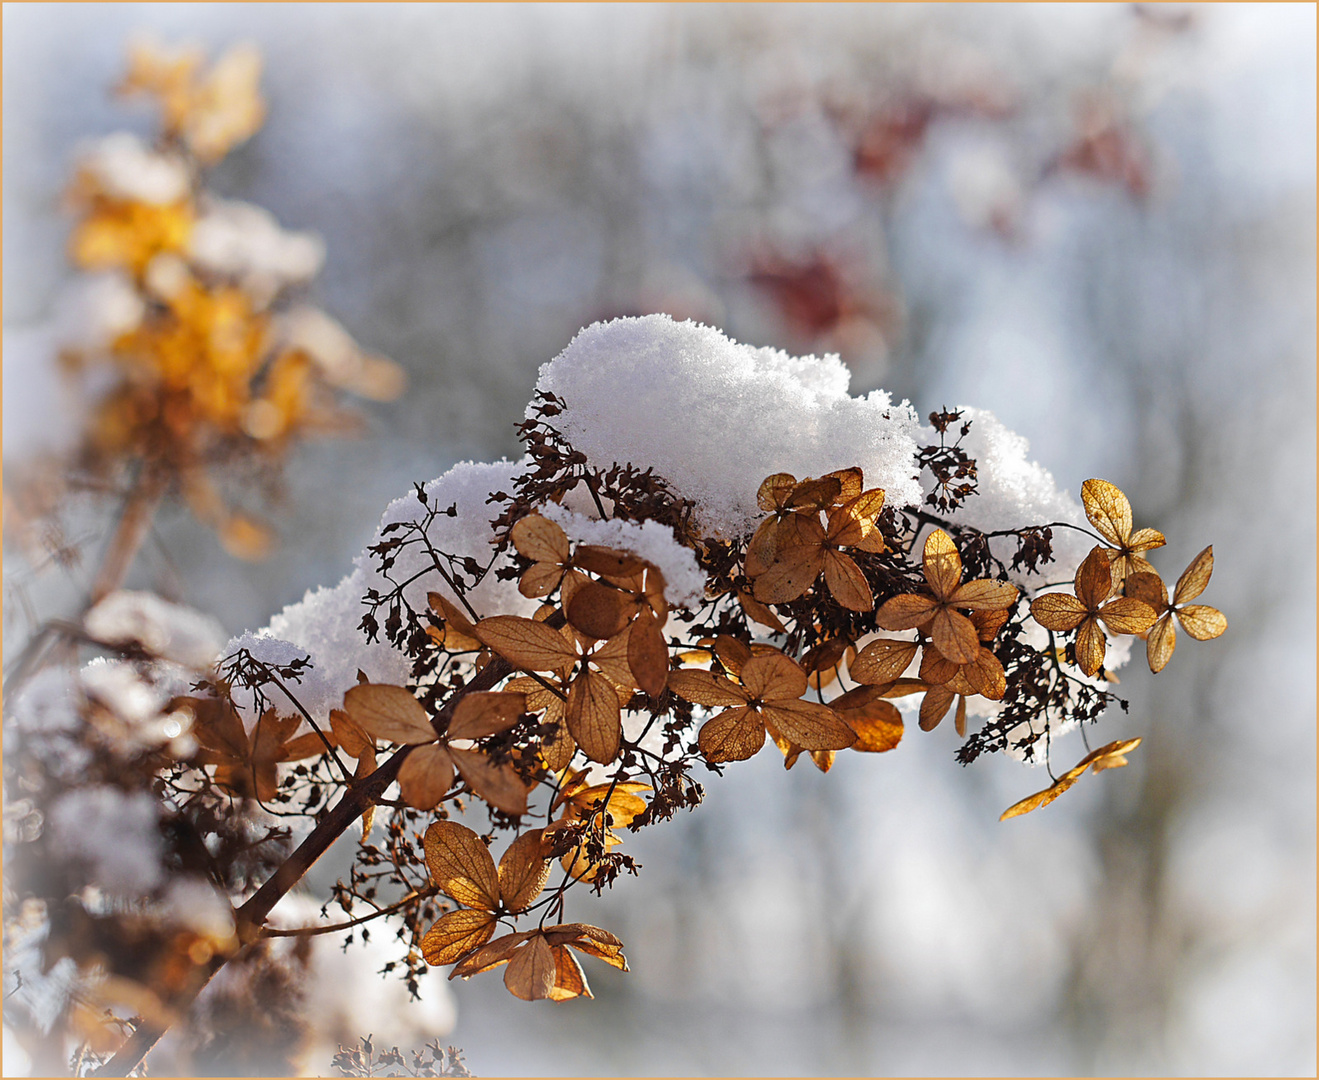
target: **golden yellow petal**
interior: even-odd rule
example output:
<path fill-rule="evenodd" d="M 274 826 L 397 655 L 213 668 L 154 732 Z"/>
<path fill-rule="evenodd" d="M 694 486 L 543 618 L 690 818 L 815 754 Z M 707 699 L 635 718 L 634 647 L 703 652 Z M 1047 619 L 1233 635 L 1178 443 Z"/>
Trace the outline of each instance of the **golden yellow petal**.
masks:
<path fill-rule="evenodd" d="M 1176 642 L 1176 632 L 1172 612 L 1167 612 L 1155 621 L 1149 632 L 1147 639 L 1147 660 L 1151 671 L 1156 674 L 1163 669 L 1173 654 Z"/>
<path fill-rule="evenodd" d="M 499 884 L 494 860 L 476 833 L 466 827 L 451 821 L 439 821 L 429 826 L 424 836 L 424 851 L 432 882 L 453 899 L 466 906 L 494 912 L 499 902 Z"/>
<path fill-rule="evenodd" d="M 769 476 L 761 483 L 757 495 L 757 505 L 764 511 L 770 512 L 780 509 L 785 506 L 787 499 L 796 485 L 796 478 L 789 473 L 777 473 Z"/>
<path fill-rule="evenodd" d="M 1063 777 L 1056 783 L 1044 790 L 1027 797 L 1007 809 L 1000 817 L 1000 821 L 1022 815 L 1040 807 L 1048 805 L 1076 782 L 1076 778 Z"/>
<path fill-rule="evenodd" d="M 372 738 L 404 744 L 422 744 L 434 741 L 437 737 L 425 709 L 411 692 L 400 686 L 367 683 L 356 686 L 347 691 L 344 698 L 344 709 L 352 720 Z"/>
<path fill-rule="evenodd" d="M 858 467 L 852 467 L 847 469 L 839 470 L 826 474 L 821 480 L 835 479 L 839 481 L 839 491 L 834 501 L 841 504 L 857 499 L 862 494 L 864 482 L 862 469 Z"/>
<path fill-rule="evenodd" d="M 1116 633 L 1131 634 L 1141 634 L 1150 628 L 1157 617 L 1155 609 L 1143 602 L 1131 597 L 1121 597 L 1106 604 L 1097 611 L 1098 616 L 1110 630 Z"/>
<path fill-rule="evenodd" d="M 434 809 L 452 787 L 454 772 L 453 762 L 446 749 L 437 743 L 418 747 L 411 751 L 400 768 L 397 779 L 402 800 L 410 806 L 422 810 Z"/>
<path fill-rule="evenodd" d="M 549 993 L 549 1000 L 562 1001 L 581 996 L 593 998 L 583 970 L 575 957 L 566 946 L 559 945 L 551 947 L 555 964 L 555 982 Z"/>
<path fill-rule="evenodd" d="M 1134 554 L 1166 545 L 1166 539 L 1161 532 L 1152 528 L 1143 528 L 1131 534 L 1125 546 L 1128 552 Z"/>
<path fill-rule="evenodd" d="M 1185 631 L 1197 640 L 1206 640 L 1216 638 L 1227 630 L 1227 621 L 1225 616 L 1215 608 L 1203 605 L 1189 605 L 1175 609 L 1177 617 Z"/>
<path fill-rule="evenodd" d="M 835 712 L 856 734 L 858 740 L 849 748 L 855 751 L 874 753 L 886 752 L 896 747 L 902 739 L 904 725 L 901 713 L 892 703 L 879 697 L 874 687 L 860 687 L 843 695 L 829 704 Z"/>
<path fill-rule="evenodd" d="M 1119 547 L 1125 546 L 1130 536 L 1132 525 L 1132 511 L 1126 496 L 1114 485 L 1102 479 L 1089 479 L 1082 484 L 1081 495 L 1087 517 L 1101 535 L 1112 544 Z"/>
<path fill-rule="evenodd" d="M 1174 592 L 1173 605 L 1180 605 L 1200 595 L 1208 585 L 1213 569 L 1213 550 L 1211 544 L 1197 555 L 1177 581 Z"/>
<path fill-rule="evenodd" d="M 462 909 L 445 914 L 423 936 L 420 946 L 423 958 L 428 965 L 436 966 L 454 963 L 473 950 L 480 947 L 491 939 L 497 924 L 494 915 L 485 911 Z"/>
<path fill-rule="evenodd" d="M 837 476 L 826 476 L 821 478 L 804 480 L 796 485 L 788 496 L 784 505 L 788 508 L 807 511 L 813 510 L 818 512 L 838 501 L 842 490 L 842 484 Z"/>
<path fill-rule="evenodd" d="M 924 575 L 937 599 L 945 600 L 956 590 L 961 580 L 963 569 L 959 553 L 950 536 L 941 529 L 935 529 L 925 541 L 923 556 Z"/>
<path fill-rule="evenodd" d="M 960 609 L 980 611 L 992 611 L 1010 608 L 1017 598 L 1019 589 L 1009 583 L 982 579 L 977 579 L 960 585 L 950 597 L 949 603 Z"/>

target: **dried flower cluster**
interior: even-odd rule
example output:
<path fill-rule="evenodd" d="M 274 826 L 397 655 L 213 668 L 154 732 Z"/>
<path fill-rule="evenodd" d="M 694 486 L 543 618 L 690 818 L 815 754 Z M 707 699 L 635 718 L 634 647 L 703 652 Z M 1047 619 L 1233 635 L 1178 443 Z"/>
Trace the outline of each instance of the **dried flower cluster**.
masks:
<path fill-rule="evenodd" d="M 402 391 L 402 373 L 391 361 L 364 353 L 340 325 L 296 296 L 324 262 L 323 244 L 312 234 L 286 232 L 260 207 L 220 199 L 205 188 L 205 171 L 260 129 L 266 111 L 259 92 L 260 59 L 252 49 L 232 49 L 208 67 L 196 50 L 166 51 L 143 43 L 134 49 L 120 95 L 151 100 L 160 114 L 160 132 L 150 148 L 128 133 L 112 135 L 91 146 L 83 156 L 66 199 L 77 217 L 68 246 L 73 264 L 95 275 L 87 294 L 105 331 L 97 340 L 66 348 L 63 359 L 74 370 L 109 364 L 116 381 L 96 403 L 82 459 L 89 469 L 112 476 L 125 465 L 136 470 L 139 488 L 180 491 L 199 518 L 215 527 L 231 553 L 256 558 L 269 543 L 268 531 L 253 518 L 228 506 L 212 475 L 218 466 L 275 466 L 294 441 L 310 433 L 349 431 L 354 417 L 339 404 L 337 390 L 386 401 Z"/>

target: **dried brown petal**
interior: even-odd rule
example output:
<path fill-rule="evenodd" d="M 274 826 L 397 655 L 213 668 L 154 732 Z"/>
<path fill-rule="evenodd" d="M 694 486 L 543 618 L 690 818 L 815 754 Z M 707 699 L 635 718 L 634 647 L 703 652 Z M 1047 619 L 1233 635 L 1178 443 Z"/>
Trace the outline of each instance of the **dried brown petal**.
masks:
<path fill-rule="evenodd" d="M 716 763 L 749 759 L 762 748 L 765 740 L 765 726 L 758 712 L 748 708 L 734 708 L 720 714 L 705 723 L 698 734 L 698 746 L 707 760 Z"/>
<path fill-rule="evenodd" d="M 957 548 L 947 533 L 940 529 L 935 529 L 924 544 L 923 563 L 925 577 L 938 600 L 947 600 L 957 588 L 961 580 L 963 568 Z"/>
<path fill-rule="evenodd" d="M 990 611 L 1010 608 L 1018 596 L 1018 591 L 1016 587 L 1006 582 L 993 581 L 988 579 L 977 579 L 961 585 L 953 593 L 949 600 L 951 604 L 959 608 L 980 611 Z"/>
<path fill-rule="evenodd" d="M 856 751 L 874 753 L 885 752 L 896 747 L 902 739 L 904 724 L 901 714 L 895 706 L 880 697 L 877 687 L 859 687 L 834 700 L 829 706 L 856 733 L 857 741 L 849 748 Z"/>
<path fill-rule="evenodd" d="M 823 554 L 825 580 L 830 592 L 838 603 L 849 610 L 867 612 L 874 608 L 873 597 L 865 577 L 857 565 L 849 556 L 833 550 L 825 550 Z"/>
<path fill-rule="evenodd" d="M 981 695 L 991 700 L 1001 700 L 1006 691 L 1006 677 L 1003 667 L 992 651 L 982 647 L 975 661 L 961 669 L 974 693 Z"/>
<path fill-rule="evenodd" d="M 593 545 L 579 545 L 573 556 L 573 563 L 576 567 L 598 575 L 621 576 L 639 573 L 646 565 L 645 561 L 629 552 Z"/>
<path fill-rule="evenodd" d="M 806 674 L 795 661 L 776 650 L 765 654 L 755 655 L 742 666 L 741 681 L 750 700 L 769 700 L 796 699 L 806 692 L 807 686 Z"/>
<path fill-rule="evenodd" d="M 856 734 L 828 706 L 804 700 L 792 701 L 778 701 L 760 706 L 759 710 L 764 721 L 772 724 L 784 736 L 800 747 L 809 751 L 845 749 L 856 741 Z"/>
<path fill-rule="evenodd" d="M 1196 640 L 1208 640 L 1219 636 L 1226 631 L 1228 623 L 1225 616 L 1215 608 L 1203 605 L 1187 605 L 1176 609 L 1176 615 L 1184 630 Z"/>
<path fill-rule="evenodd" d="M 1078 629 L 1075 645 L 1075 652 L 1077 664 L 1086 675 L 1093 675 L 1101 669 L 1106 650 L 1106 638 L 1095 616 L 1087 616 Z"/>
<path fill-rule="evenodd" d="M 954 720 L 956 733 L 960 738 L 966 738 L 967 722 L 967 700 L 965 695 L 959 695 L 957 707 Z"/>
<path fill-rule="evenodd" d="M 948 684 L 960 672 L 960 665 L 946 658 L 934 645 L 930 644 L 923 649 L 918 677 L 933 686 Z"/>
<path fill-rule="evenodd" d="M 973 662 L 978 655 L 981 647 L 975 627 L 966 616 L 942 606 L 936 612 L 929 626 L 929 632 L 935 645 L 942 654 L 955 663 L 964 664 Z"/>
<path fill-rule="evenodd" d="M 534 935 L 536 930 L 508 934 L 494 940 L 462 959 L 450 972 L 449 979 L 460 977 L 467 978 L 506 963 L 519 947 L 528 939 Z"/>
<path fill-rule="evenodd" d="M 372 746 L 371 740 L 346 712 L 338 709 L 331 709 L 329 716 L 331 730 L 340 745 L 349 756 L 357 759 L 367 749 Z"/>
<path fill-rule="evenodd" d="M 1200 595 L 1208 585 L 1213 569 L 1213 549 L 1211 544 L 1196 556 L 1177 581 L 1174 592 L 1173 603 L 1179 605 Z"/>
<path fill-rule="evenodd" d="M 1108 555 L 1103 548 L 1095 547 L 1078 567 L 1074 586 L 1075 594 L 1088 611 L 1094 612 L 1113 591 L 1113 578 L 1111 562 Z"/>
<path fill-rule="evenodd" d="M 1130 537 L 1133 522 L 1130 504 L 1126 497 L 1115 485 L 1100 479 L 1088 479 L 1082 484 L 1081 495 L 1087 517 L 1101 535 L 1112 544 L 1122 548 Z"/>
<path fill-rule="evenodd" d="M 952 690 L 945 687 L 930 687 L 922 701 L 919 718 L 919 726 L 926 731 L 933 730 L 940 723 L 950 707 L 955 696 Z"/>
<path fill-rule="evenodd" d="M 668 673 L 668 652 L 657 618 L 644 611 L 632 624 L 628 631 L 627 642 L 627 663 L 636 682 L 650 697 L 658 697 L 666 688 Z"/>
<path fill-rule="evenodd" d="M 938 607 L 938 602 L 932 597 L 922 594 L 901 594 L 886 601 L 876 612 L 876 622 L 881 628 L 892 631 L 908 630 L 921 627 L 930 621 Z"/>
<path fill-rule="evenodd" d="M 1121 597 L 1110 602 L 1099 609 L 1098 616 L 1108 628 L 1116 633 L 1133 634 L 1143 633 L 1150 628 L 1157 616 L 1155 609 L 1141 601 L 1131 597 Z"/>
<path fill-rule="evenodd" d="M 490 912 L 468 909 L 446 913 L 425 934 L 420 944 L 422 955 L 428 965 L 437 966 L 454 963 L 473 950 L 483 946 L 492 936 L 497 924 L 495 917 Z"/>
<path fill-rule="evenodd" d="M 606 677 L 588 669 L 581 672 L 571 684 L 565 716 L 569 730 L 580 749 L 592 760 L 608 764 L 617 756 L 621 737 L 621 718 L 619 698 L 613 686 Z"/>
<path fill-rule="evenodd" d="M 785 506 L 791 509 L 820 511 L 831 505 L 839 499 L 842 489 L 841 481 L 835 476 L 828 476 L 820 478 L 804 480 L 795 486 L 785 502 Z"/>
<path fill-rule="evenodd" d="M 504 691 L 500 692 L 472 692 L 464 696 L 455 708 L 447 733 L 448 739 L 477 739 L 505 731 L 512 727 L 523 713 L 528 711 L 526 694 Z"/>
<path fill-rule="evenodd" d="M 564 567 L 552 563 L 537 562 L 527 569 L 520 578 L 518 588 L 520 593 L 527 598 L 539 598 L 550 594 L 559 586 L 564 577 Z"/>
<path fill-rule="evenodd" d="M 902 675 L 910 665 L 919 647 L 918 642 L 895 639 L 881 638 L 869 643 L 863 648 L 849 667 L 849 675 L 858 682 L 874 685 L 892 682 Z"/>
<path fill-rule="evenodd" d="M 740 678 L 742 669 L 746 662 L 751 659 L 753 653 L 751 647 L 741 640 L 726 634 L 720 634 L 714 639 L 713 648 L 714 653 L 726 670 L 736 677 Z"/>
<path fill-rule="evenodd" d="M 494 912 L 499 904 L 499 883 L 494 861 L 486 847 L 471 829 L 451 821 L 439 821 L 429 826 L 424 837 L 425 856 L 432 882 L 451 898 L 466 906 Z"/>
<path fill-rule="evenodd" d="M 505 987 L 515 996 L 524 1000 L 541 1000 L 549 997 L 555 983 L 555 962 L 551 948 L 543 935 L 537 932 L 511 956 L 504 978 Z"/>
<path fill-rule="evenodd" d="M 559 632 L 539 622 L 516 616 L 496 616 L 479 621 L 474 631 L 479 640 L 517 667 L 532 671 L 560 671 L 572 667 L 578 659 L 577 653 Z"/>
<path fill-rule="evenodd" d="M 522 911 L 535 901 L 543 889 L 550 872 L 550 862 L 541 857 L 543 829 L 534 829 L 524 833 L 511 843 L 501 858 L 497 871 L 501 896 L 508 911 L 515 913 Z"/>
<path fill-rule="evenodd" d="M 769 476 L 761 483 L 757 496 L 757 502 L 760 509 L 770 512 L 783 508 L 796 485 L 796 478 L 789 473 L 777 473 Z"/>
<path fill-rule="evenodd" d="M 568 537 L 559 525 L 538 514 L 531 514 L 516 522 L 510 532 L 512 542 L 520 554 L 534 562 L 563 564 L 568 561 L 570 550 Z"/>
<path fill-rule="evenodd" d="M 1087 616 L 1087 611 L 1084 605 L 1075 597 L 1062 593 L 1049 593 L 1038 597 L 1031 603 L 1031 614 L 1040 625 L 1055 632 L 1065 632 L 1076 628 Z"/>
<path fill-rule="evenodd" d="M 352 720 L 372 738 L 404 744 L 422 744 L 434 741 L 437 737 L 425 709 L 410 691 L 398 686 L 367 683 L 353 687 L 344 694 L 344 708 Z"/>
<path fill-rule="evenodd" d="M 551 947 L 555 964 L 555 982 L 549 993 L 550 1000 L 557 1001 L 569 1000 L 581 996 L 593 998 L 584 973 L 579 963 L 567 947 L 561 945 Z"/>
<path fill-rule="evenodd" d="M 774 561 L 764 573 L 755 578 L 753 594 L 756 599 L 767 604 L 788 603 L 800 597 L 814 584 L 824 564 L 824 551 L 817 545 L 781 545 Z"/>
<path fill-rule="evenodd" d="M 668 688 L 680 697 L 693 703 L 710 707 L 737 706 L 745 704 L 749 699 L 748 692 L 727 678 L 700 669 L 680 669 L 669 673 Z"/>
<path fill-rule="evenodd" d="M 449 752 L 459 773 L 476 795 L 491 805 L 509 814 L 518 815 L 526 813 L 528 792 L 527 786 L 510 763 L 495 764 L 486 754 L 473 750 L 461 750 L 450 747 Z"/>
<path fill-rule="evenodd" d="M 598 640 L 604 640 L 612 637 L 624 629 L 636 608 L 634 598 L 629 594 L 598 582 L 589 582 L 576 590 L 566 608 L 567 619 L 572 626 L 588 637 Z"/>
<path fill-rule="evenodd" d="M 825 475 L 822 480 L 835 479 L 839 481 L 839 491 L 834 501 L 838 503 L 847 503 L 859 497 L 862 493 L 864 482 L 862 469 L 858 467 L 851 467 L 846 469 L 833 471 Z"/>
<path fill-rule="evenodd" d="M 1040 807 L 1048 805 L 1076 782 L 1076 778 L 1064 776 L 1057 782 L 1046 789 L 1029 796 L 1010 807 L 1000 816 L 1000 821 L 1022 815 Z"/>
<path fill-rule="evenodd" d="M 452 787 L 454 772 L 453 762 L 446 749 L 437 743 L 418 747 L 411 751 L 400 768 L 397 780 L 403 801 L 416 809 L 425 810 L 434 809 Z"/>
<path fill-rule="evenodd" d="M 1156 573 L 1135 573 L 1126 578 L 1124 584 L 1124 594 L 1149 605 L 1156 613 L 1161 613 L 1168 608 L 1168 596 L 1166 587 Z"/>
<path fill-rule="evenodd" d="M 1151 672 L 1157 673 L 1163 669 L 1174 653 L 1176 642 L 1176 632 L 1172 613 L 1168 612 L 1159 618 L 1150 629 L 1147 639 L 1147 659 Z"/>

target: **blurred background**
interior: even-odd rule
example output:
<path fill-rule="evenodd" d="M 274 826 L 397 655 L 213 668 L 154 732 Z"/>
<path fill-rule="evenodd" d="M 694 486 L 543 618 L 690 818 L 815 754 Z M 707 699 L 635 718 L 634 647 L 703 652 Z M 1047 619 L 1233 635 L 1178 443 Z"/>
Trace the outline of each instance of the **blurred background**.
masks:
<path fill-rule="evenodd" d="M 1315 1064 L 1315 9 L 1308 5 L 535 5 L 45 5 L 4 7 L 4 461 L 6 473 L 75 439 L 78 422 L 53 364 L 69 271 L 60 199 L 80 142 L 125 128 L 149 134 L 150 115 L 109 97 L 135 34 L 219 50 L 249 40 L 264 54 L 268 123 L 212 175 L 218 193 L 264 205 L 287 227 L 320 233 L 329 251 L 314 297 L 364 344 L 407 368 L 409 393 L 373 410 L 363 436 L 299 449 L 276 520 L 283 544 L 263 564 L 237 564 L 184 512 L 159 517 L 157 538 L 130 580 L 214 614 L 231 633 L 260 625 L 310 587 L 337 582 L 372 532 L 385 503 L 458 461 L 518 454 L 514 431 L 540 366 L 593 320 L 659 310 L 713 324 L 742 342 L 843 355 L 857 394 L 881 385 L 925 414 L 946 404 L 983 406 L 1031 441 L 1032 453 L 1073 494 L 1089 475 L 1111 479 L 1170 541 L 1152 560 L 1169 581 L 1209 542 L 1217 568 L 1204 600 L 1227 613 L 1230 633 L 1204 645 L 1186 639 L 1157 680 L 1135 662 L 1120 673 L 1132 710 L 1103 720 L 1101 738 L 1144 737 L 1130 769 L 1082 784 L 1047 810 L 999 825 L 1002 809 L 1047 781 L 1008 759 L 957 766 L 953 725 L 911 735 L 889 758 L 843 757 L 829 776 L 763 755 L 712 783 L 699 811 L 629 842 L 645 870 L 575 916 L 612 929 L 627 942 L 630 975 L 586 963 L 597 999 L 536 1008 L 511 998 L 492 975 L 442 990 L 411 1016 L 376 970 L 389 957 L 352 947 L 335 982 L 345 999 L 315 1005 L 331 1038 L 460 1045 L 477 1074 L 1311 1074 Z M 86 584 L 6 541 L 4 619 L 8 646 Z M 326 1074 L 329 1052 L 315 1051 L 305 1069 Z"/>

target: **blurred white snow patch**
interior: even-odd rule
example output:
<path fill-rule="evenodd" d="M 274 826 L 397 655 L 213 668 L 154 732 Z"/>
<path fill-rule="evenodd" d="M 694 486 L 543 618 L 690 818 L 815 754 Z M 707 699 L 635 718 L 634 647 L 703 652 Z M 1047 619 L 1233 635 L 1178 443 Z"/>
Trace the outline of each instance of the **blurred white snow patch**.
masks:
<path fill-rule="evenodd" d="M 148 747 L 168 746 L 174 756 L 184 759 L 196 751 L 197 743 L 191 732 L 193 717 L 186 709 L 166 711 L 171 698 L 189 693 L 196 677 L 196 671 L 177 664 L 159 661 L 145 663 L 98 657 L 90 661 L 79 673 L 78 680 L 85 696 L 114 714 L 123 726 L 122 735 L 127 740 Z"/>
<path fill-rule="evenodd" d="M 877 390 L 860 399 L 848 395 L 849 371 L 836 355 L 795 357 L 771 348 L 757 348 L 732 341 L 716 329 L 660 314 L 593 324 L 580 332 L 560 355 L 540 369 L 537 388 L 564 398 L 565 411 L 550 422 L 597 466 L 630 463 L 642 469 L 651 467 L 682 496 L 694 500 L 703 529 L 727 538 L 748 534 L 762 515 L 756 504 L 757 489 L 768 474 L 785 471 L 802 478 L 856 465 L 863 469 L 867 487 L 883 487 L 891 504 L 920 503 L 914 458 L 919 425 L 909 403 L 894 405 L 887 393 Z"/>
<path fill-rule="evenodd" d="M 155 656 L 198 669 L 206 668 L 213 662 L 224 638 L 224 632 L 217 621 L 191 608 L 165 600 L 149 592 L 119 590 L 108 594 L 85 615 L 84 627 L 89 635 L 108 645 L 124 646 L 136 644 Z"/>
<path fill-rule="evenodd" d="M 216 942 L 230 942 L 235 934 L 234 912 L 230 902 L 205 880 L 195 877 L 178 877 L 171 882 L 164 899 L 165 913 L 170 920 L 191 930 L 195 933 Z"/>
<path fill-rule="evenodd" d="M 61 296 L 57 318 L 58 335 L 62 344 L 75 348 L 90 351 L 106 348 L 119 336 L 137 328 L 146 314 L 146 305 L 127 275 L 118 271 L 107 271 L 79 279 Z"/>
<path fill-rule="evenodd" d="M 117 132 L 86 145 L 79 159 L 79 169 L 104 195 L 112 199 L 158 205 L 169 204 L 183 199 L 189 191 L 189 175 L 187 167 L 179 158 L 151 150 L 136 136 L 127 132 Z"/>
<path fill-rule="evenodd" d="M 13 1077 L 26 1076 L 30 1075 L 32 1064 L 30 1057 L 23 1048 L 7 1024 L 3 1026 L 3 1046 L 0 1052 L 4 1065 L 4 1075 Z"/>
<path fill-rule="evenodd" d="M 158 827 L 158 806 L 147 792 L 126 793 L 105 784 L 73 790 L 61 796 L 51 804 L 48 821 L 55 844 L 68 856 L 87 863 L 91 883 L 103 889 L 126 896 L 139 896 L 152 890 L 163 880 L 161 861 L 163 846 Z"/>
<path fill-rule="evenodd" d="M 655 521 L 637 523 L 618 520 L 599 520 L 590 518 L 550 502 L 540 511 L 544 516 L 560 525 L 571 540 L 628 551 L 651 563 L 660 570 L 665 582 L 665 599 L 671 606 L 687 608 L 700 603 L 704 597 L 706 577 L 698 565 L 693 551 L 678 542 L 669 528 Z"/>
<path fill-rule="evenodd" d="M 379 975 L 386 963 L 399 960 L 405 949 L 382 922 L 379 933 L 364 942 L 359 930 L 352 945 L 343 948 L 344 933 L 310 936 L 311 952 L 306 989 L 305 1014 L 312 1031 L 304 1058 L 310 1068 L 327 1060 L 341 1045 L 355 1046 L 361 1037 L 370 1034 L 376 1046 L 384 1050 L 396 1045 L 403 1050 L 418 1049 L 427 1041 L 448 1036 L 456 1023 L 456 1007 L 450 988 L 439 972 L 432 971 L 420 981 L 419 999 L 413 1002 L 399 974 Z M 272 909 L 268 924 L 283 929 L 315 926 L 345 919 L 321 916 L 319 903 L 303 894 L 288 894 Z"/>
<path fill-rule="evenodd" d="M 403 391 L 401 370 L 381 358 L 366 353 L 342 325 L 323 311 L 308 305 L 300 305 L 281 315 L 277 325 L 277 332 L 287 348 L 298 349 L 310 357 L 331 384 L 370 398 L 389 400 Z"/>
<path fill-rule="evenodd" d="M 205 213 L 195 223 L 189 240 L 189 256 L 202 269 L 236 280 L 262 307 L 287 285 L 309 280 L 319 272 L 326 256 L 323 241 L 313 233 L 285 231 L 269 212 L 258 206 L 244 202 L 218 199 L 208 202 Z"/>
<path fill-rule="evenodd" d="M 63 341 L 58 325 L 52 323 L 18 328 L 6 326 L 3 331 L 3 454 L 13 460 L 46 451 L 57 452 L 71 448 L 82 429 L 82 411 L 68 386 L 61 380 L 58 366 L 53 362 Z"/>

